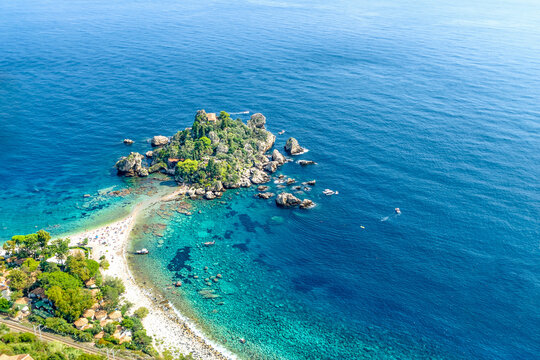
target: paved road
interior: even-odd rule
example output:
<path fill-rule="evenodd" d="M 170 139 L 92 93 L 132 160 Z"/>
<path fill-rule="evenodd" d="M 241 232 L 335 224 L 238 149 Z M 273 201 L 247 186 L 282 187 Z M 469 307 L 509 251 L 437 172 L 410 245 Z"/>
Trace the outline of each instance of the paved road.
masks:
<path fill-rule="evenodd" d="M 84 343 L 77 342 L 71 338 L 63 336 L 42 331 L 41 334 L 42 340 L 47 341 L 55 341 L 63 344 L 80 350 L 86 353 L 103 356 L 107 356 L 106 350 L 102 350 L 88 344 Z M 18 332 L 33 332 L 33 326 L 20 323 L 4 318 L 0 318 L 0 323 L 7 325 L 11 330 Z M 127 358 L 120 356 L 117 353 L 114 357 L 114 359 L 123 360 L 128 360 Z M 113 358 L 111 353 L 111 359 Z"/>

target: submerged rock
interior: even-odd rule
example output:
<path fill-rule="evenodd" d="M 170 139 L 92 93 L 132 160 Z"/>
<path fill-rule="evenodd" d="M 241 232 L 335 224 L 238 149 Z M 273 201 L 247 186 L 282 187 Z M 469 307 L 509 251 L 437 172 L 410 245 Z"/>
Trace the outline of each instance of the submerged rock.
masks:
<path fill-rule="evenodd" d="M 299 160 L 297 163 L 302 166 L 311 165 L 316 165 L 317 163 L 311 160 Z"/>
<path fill-rule="evenodd" d="M 276 203 L 278 206 L 285 207 L 292 207 L 300 205 L 302 201 L 290 193 L 282 192 L 284 193 L 280 193 L 276 199 Z"/>
<path fill-rule="evenodd" d="M 127 145 L 130 145 L 134 143 L 134 141 L 130 139 L 127 139 L 127 138 L 123 140 L 123 143 Z"/>
<path fill-rule="evenodd" d="M 298 142 L 295 138 L 292 137 L 288 139 L 284 148 L 289 154 L 294 155 L 300 154 L 304 152 L 305 150 L 304 148 L 300 146 Z"/>
<path fill-rule="evenodd" d="M 258 191 L 264 192 L 268 190 L 269 188 L 270 187 L 265 185 L 261 185 L 257 187 Z"/>
<path fill-rule="evenodd" d="M 160 135 L 156 135 L 158 136 L 154 136 L 151 140 L 151 144 L 154 148 L 155 147 L 163 146 L 169 143 L 169 139 L 167 137 Z"/>

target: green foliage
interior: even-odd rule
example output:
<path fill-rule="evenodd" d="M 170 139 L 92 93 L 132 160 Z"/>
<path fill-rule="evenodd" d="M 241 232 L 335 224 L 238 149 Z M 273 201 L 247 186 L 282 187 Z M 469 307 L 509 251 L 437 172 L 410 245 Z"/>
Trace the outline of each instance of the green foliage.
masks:
<path fill-rule="evenodd" d="M 110 323 L 104 326 L 103 331 L 107 334 L 112 335 L 116 330 L 116 325 Z"/>
<path fill-rule="evenodd" d="M 8 313 L 10 310 L 12 305 L 11 302 L 6 299 L 2 297 L 1 299 L 0 297 L 0 312 L 4 313 Z"/>
<path fill-rule="evenodd" d="M 28 275 L 24 272 L 18 269 L 13 269 L 7 277 L 10 281 L 10 288 L 14 290 L 19 290 L 21 291 L 25 289 L 30 286 L 30 279 Z"/>
<path fill-rule="evenodd" d="M 134 325 L 133 320 L 132 320 L 129 318 L 124 318 L 121 323 L 121 324 L 124 328 L 131 329 L 132 329 Z"/>
<path fill-rule="evenodd" d="M 197 160 L 186 159 L 186 160 L 178 162 L 176 166 L 176 176 L 184 180 L 184 182 L 196 182 L 197 172 L 199 164 Z"/>
<path fill-rule="evenodd" d="M 46 292 L 47 297 L 54 303 L 57 315 L 62 317 L 68 321 L 72 322 L 79 318 L 84 310 L 88 309 L 93 303 L 92 297 L 89 291 L 81 288 L 69 288 L 65 290 L 58 286 L 51 286 Z"/>
<path fill-rule="evenodd" d="M 82 282 L 76 277 L 64 272 L 60 271 L 55 271 L 50 273 L 44 273 L 39 276 L 38 279 L 42 287 L 46 290 L 54 286 L 60 287 L 63 290 L 80 288 L 82 286 Z"/>
<path fill-rule="evenodd" d="M 78 356 L 76 360 L 100 360 L 105 359 L 103 358 L 105 357 L 96 355 L 88 354 L 85 353 Z"/>
<path fill-rule="evenodd" d="M 51 247 L 51 251 L 57 258 L 61 260 L 65 259 L 65 258 L 69 252 L 69 246 L 70 240 L 68 239 L 57 239 L 52 242 Z"/>
<path fill-rule="evenodd" d="M 29 258 L 25 260 L 22 265 L 24 267 L 26 267 L 28 273 L 29 272 L 33 272 L 37 270 L 40 264 L 40 262 L 31 258 Z"/>
<path fill-rule="evenodd" d="M 117 278 L 106 278 L 101 289 L 103 294 L 103 298 L 107 304 L 105 308 L 109 311 L 115 309 L 118 305 L 119 299 L 121 295 L 126 290 L 121 280 Z"/>
<path fill-rule="evenodd" d="M 108 269 L 110 265 L 108 261 L 106 259 L 102 259 L 99 264 L 102 269 L 106 270 Z"/>
<path fill-rule="evenodd" d="M 143 319 L 148 315 L 149 311 L 146 307 L 141 307 L 136 310 L 135 309 L 134 316 L 135 316 L 140 319 Z"/>
<path fill-rule="evenodd" d="M 67 360 L 67 358 L 64 354 L 59 352 L 55 352 L 47 357 L 47 360 Z"/>

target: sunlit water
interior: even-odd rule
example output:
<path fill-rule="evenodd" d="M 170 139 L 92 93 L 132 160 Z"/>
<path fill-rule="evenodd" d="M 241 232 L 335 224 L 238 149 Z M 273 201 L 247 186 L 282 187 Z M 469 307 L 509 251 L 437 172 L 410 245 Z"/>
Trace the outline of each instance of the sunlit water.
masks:
<path fill-rule="evenodd" d="M 161 209 L 137 228 L 132 247 L 148 247 L 151 255 L 132 259 L 141 274 L 191 316 L 207 333 L 246 358 L 320 359 L 420 358 L 531 359 L 540 354 L 540 263 L 539 259 L 540 167 L 540 6 L 534 2 L 418 2 L 414 5 L 395 2 L 328 1 L 159 1 L 6 1 L 0 2 L 0 238 L 45 228 L 59 235 L 102 223 L 126 214 L 137 200 L 152 191 L 146 181 L 118 178 L 112 166 L 124 153 L 149 150 L 148 138 L 158 134 L 169 135 L 191 124 L 196 109 L 263 112 L 271 131 L 287 130 L 275 143 L 280 149 L 289 135 L 311 150 L 299 158 L 316 160 L 317 166 L 286 165 L 279 171 L 300 181 L 318 179 L 312 190 L 300 195 L 316 201 L 317 207 L 308 211 L 277 209 L 272 200 L 253 199 L 254 189 L 230 191 L 219 201 L 194 203 L 190 217 L 169 208 Z M 110 197 L 109 191 L 134 188 L 128 197 Z M 206 300 L 199 291 L 211 288 L 218 297 Z M 321 192 L 325 187 L 340 191 L 338 196 L 326 197 Z M 219 273 L 223 278 L 208 286 L 204 279 Z M 136 141 L 130 148 L 121 143 L 125 137 Z M 167 289 L 180 278 L 183 287 Z M 214 247 L 204 247 L 202 243 L 216 240 Z"/>

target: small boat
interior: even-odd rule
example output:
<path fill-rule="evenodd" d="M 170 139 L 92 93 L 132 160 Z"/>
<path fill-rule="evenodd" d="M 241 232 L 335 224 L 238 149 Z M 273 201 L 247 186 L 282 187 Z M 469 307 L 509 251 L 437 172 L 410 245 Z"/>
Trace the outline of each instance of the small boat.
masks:
<path fill-rule="evenodd" d="M 329 189 L 325 189 L 324 191 L 323 189 L 323 194 L 328 195 L 326 196 L 336 195 L 340 193 L 338 191 L 334 191 Z"/>
<path fill-rule="evenodd" d="M 140 255 L 145 255 L 149 253 L 149 251 L 145 248 L 138 250 L 135 252 L 135 254 Z"/>
<path fill-rule="evenodd" d="M 215 241 L 210 241 L 212 242 L 204 242 L 204 246 L 211 246 L 215 245 Z"/>
<path fill-rule="evenodd" d="M 396 208 L 394 209 L 396 214 L 400 215 L 401 213 L 401 212 L 400 208 Z"/>
<path fill-rule="evenodd" d="M 278 135 L 281 135 L 285 133 L 285 130 L 282 130 L 278 132 Z"/>

